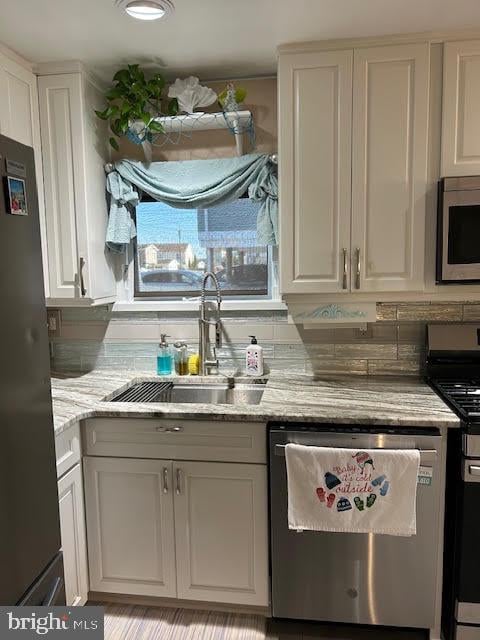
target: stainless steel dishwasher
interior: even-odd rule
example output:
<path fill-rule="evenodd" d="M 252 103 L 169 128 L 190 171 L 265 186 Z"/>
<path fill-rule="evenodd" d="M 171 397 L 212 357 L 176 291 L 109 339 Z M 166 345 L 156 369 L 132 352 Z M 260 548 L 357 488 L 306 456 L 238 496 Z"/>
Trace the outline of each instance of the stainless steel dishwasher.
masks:
<path fill-rule="evenodd" d="M 279 424 L 269 426 L 272 582 L 272 604 L 274 617 L 282 618 L 432 629 L 438 624 L 441 571 L 440 545 L 442 538 L 444 442 L 438 429 L 388 429 L 298 424 L 290 426 Z M 291 442 L 306 445 L 360 449 L 419 449 L 421 453 L 421 468 L 425 484 L 417 484 L 417 535 L 412 537 L 350 533 L 312 532 L 308 531 L 299 533 L 288 529 L 287 516 L 287 481 L 285 459 L 285 445 Z"/>

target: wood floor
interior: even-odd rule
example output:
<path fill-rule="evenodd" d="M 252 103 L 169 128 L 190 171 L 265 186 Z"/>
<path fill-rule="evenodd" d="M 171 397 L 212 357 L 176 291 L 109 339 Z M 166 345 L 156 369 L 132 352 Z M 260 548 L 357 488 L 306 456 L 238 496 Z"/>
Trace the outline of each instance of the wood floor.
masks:
<path fill-rule="evenodd" d="M 318 640 L 426 640 L 426 634 L 410 631 L 356 628 L 348 626 L 330 626 L 311 624 L 283 623 L 268 621 L 259 616 L 167 608 L 158 608 L 116 604 L 102 604 L 105 608 L 105 640 Z"/>

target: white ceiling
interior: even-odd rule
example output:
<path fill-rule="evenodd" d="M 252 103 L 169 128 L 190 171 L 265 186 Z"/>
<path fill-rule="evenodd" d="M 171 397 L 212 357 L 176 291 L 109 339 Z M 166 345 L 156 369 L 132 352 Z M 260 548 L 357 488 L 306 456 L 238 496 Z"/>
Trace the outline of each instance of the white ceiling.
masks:
<path fill-rule="evenodd" d="M 115 8 L 113 0 L 0 0 L 0 41 L 34 63 L 77 59 L 83 61 L 107 81 L 113 70 L 130 61 L 163 68 L 168 76 L 178 73 L 193 73 L 207 79 L 269 74 L 275 71 L 275 50 L 278 43 L 344 37 L 352 37 L 456 28 L 480 27 L 480 0 L 174 0 L 176 11 L 164 21 L 144 23 L 128 17 Z"/>

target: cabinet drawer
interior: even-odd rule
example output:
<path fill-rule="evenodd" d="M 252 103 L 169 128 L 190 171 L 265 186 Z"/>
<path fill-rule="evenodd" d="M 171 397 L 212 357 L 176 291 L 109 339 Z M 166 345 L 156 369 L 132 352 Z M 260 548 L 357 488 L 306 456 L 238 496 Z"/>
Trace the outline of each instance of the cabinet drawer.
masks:
<path fill-rule="evenodd" d="M 76 464 L 80 461 L 81 454 L 80 443 L 80 428 L 78 422 L 55 436 L 56 465 L 57 471 L 57 478 L 59 478 Z"/>
<path fill-rule="evenodd" d="M 266 463 L 266 425 L 262 423 L 246 423 L 242 422 L 183 420 L 147 418 L 134 419 L 126 418 L 94 418 L 84 422 L 84 437 L 85 453 L 88 455 L 141 458 L 152 458 L 238 462 Z"/>

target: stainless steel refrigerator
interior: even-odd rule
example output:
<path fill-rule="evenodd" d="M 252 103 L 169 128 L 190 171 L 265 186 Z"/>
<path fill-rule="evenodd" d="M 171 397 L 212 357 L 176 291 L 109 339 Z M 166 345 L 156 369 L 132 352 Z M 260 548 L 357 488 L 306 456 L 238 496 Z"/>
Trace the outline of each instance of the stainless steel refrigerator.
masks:
<path fill-rule="evenodd" d="M 44 289 L 37 193 L 33 149 L 0 135 L 0 355 L 0 605 L 28 604 L 32 605 L 65 604 L 65 593 L 61 549 L 50 380 L 48 335 Z"/>

